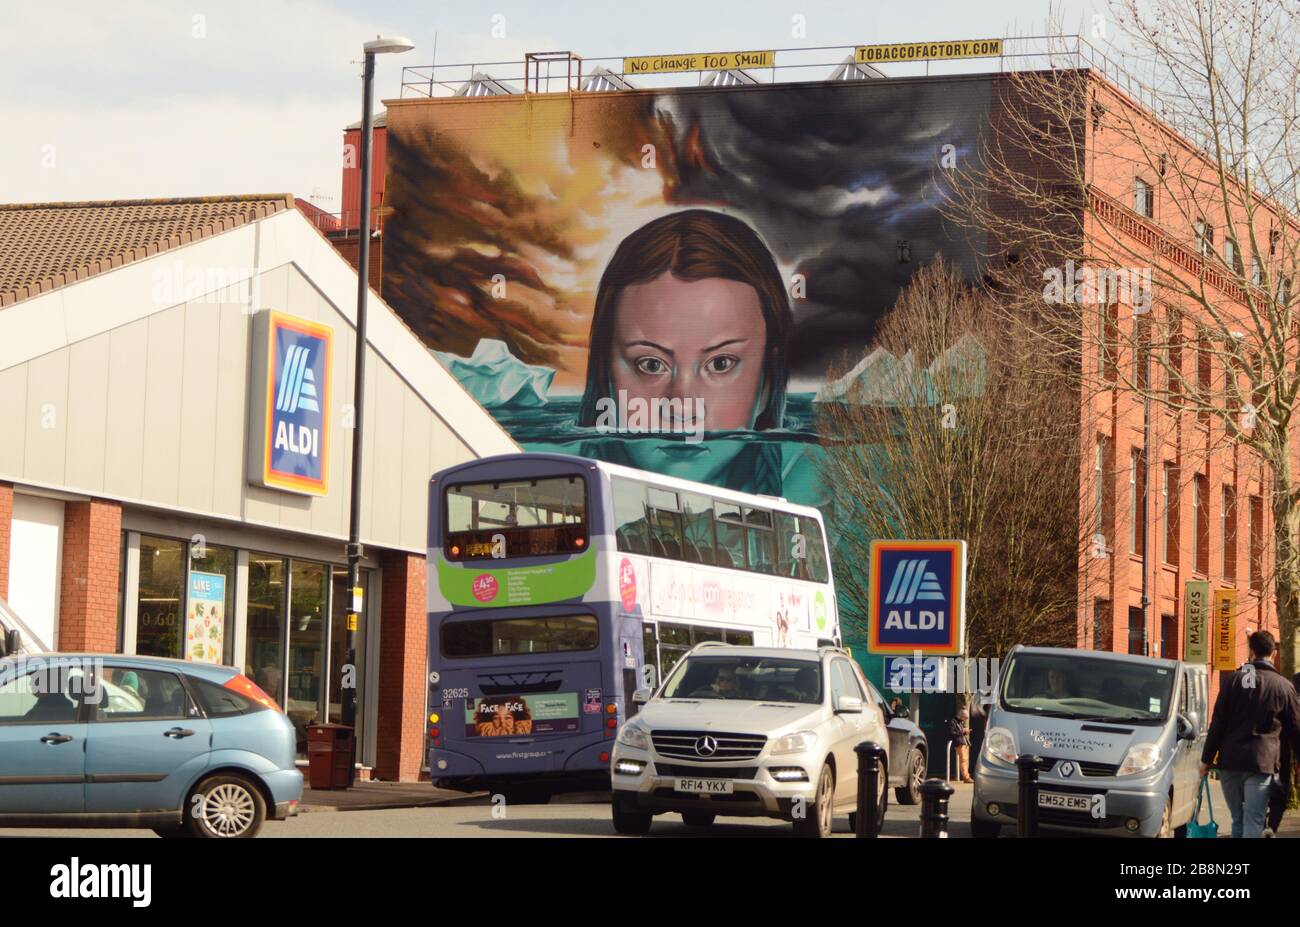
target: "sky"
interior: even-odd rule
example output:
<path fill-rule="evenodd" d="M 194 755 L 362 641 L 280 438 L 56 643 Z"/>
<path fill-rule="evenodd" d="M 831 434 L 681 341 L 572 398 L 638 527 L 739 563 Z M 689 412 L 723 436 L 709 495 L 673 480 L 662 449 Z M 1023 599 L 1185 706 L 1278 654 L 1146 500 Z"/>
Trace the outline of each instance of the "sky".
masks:
<path fill-rule="evenodd" d="M 41 202 L 286 192 L 310 199 L 329 212 L 339 210 L 343 127 L 361 117 L 361 44 L 379 33 L 404 35 L 416 44 L 415 51 L 378 58 L 376 101 L 400 96 L 402 66 L 428 66 L 437 63 L 522 61 L 525 52 L 564 49 L 588 57 L 828 46 L 1041 34 L 1048 18 L 1047 0 L 868 0 L 859 4 L 830 0 L 671 0 L 618 3 L 380 0 L 361 3 L 332 0 L 0 0 L 0 111 L 7 128 L 0 150 L 0 202 Z M 1057 5 L 1066 32 L 1088 34 L 1100 45 L 1117 38 L 1105 19 L 1103 0 L 1064 0 Z"/>

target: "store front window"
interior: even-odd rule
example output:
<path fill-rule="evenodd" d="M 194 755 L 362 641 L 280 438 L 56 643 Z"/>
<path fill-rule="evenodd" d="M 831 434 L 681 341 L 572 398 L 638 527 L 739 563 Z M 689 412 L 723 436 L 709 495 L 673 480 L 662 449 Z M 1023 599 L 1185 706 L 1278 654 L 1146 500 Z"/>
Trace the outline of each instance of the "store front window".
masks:
<path fill-rule="evenodd" d="M 175 540 L 143 536 L 140 540 L 139 577 L 136 622 L 136 653 L 140 655 L 175 658 L 181 657 L 184 631 L 183 623 L 187 557 L 186 544 Z"/>
<path fill-rule="evenodd" d="M 284 680 L 285 609 L 287 600 L 286 563 L 284 559 L 251 552 L 249 556 L 248 576 L 247 623 L 244 674 L 253 680 L 282 707 L 285 703 Z"/>
<path fill-rule="evenodd" d="M 299 755 L 306 756 L 306 726 L 320 721 L 326 653 L 326 635 L 328 620 L 328 603 L 327 566 L 305 561 L 293 561 L 291 571 L 289 632 L 289 657 L 287 669 L 287 692 L 286 712 L 297 730 Z"/>

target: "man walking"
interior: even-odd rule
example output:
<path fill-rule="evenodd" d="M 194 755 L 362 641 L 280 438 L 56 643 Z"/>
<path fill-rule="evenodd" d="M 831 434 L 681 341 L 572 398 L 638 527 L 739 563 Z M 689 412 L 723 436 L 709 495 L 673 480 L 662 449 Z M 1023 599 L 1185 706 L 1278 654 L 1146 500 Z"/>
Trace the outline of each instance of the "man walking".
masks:
<path fill-rule="evenodd" d="M 1300 744 L 1300 700 L 1293 685 L 1277 672 L 1271 661 L 1277 645 L 1271 633 L 1260 629 L 1249 636 L 1250 662 L 1235 672 L 1219 691 L 1201 760 L 1200 771 L 1202 778 L 1207 776 L 1211 765 L 1217 763 L 1225 799 L 1232 817 L 1232 838 L 1258 838 L 1262 836 L 1268 810 L 1273 774 L 1278 765 L 1281 739 L 1284 735 L 1294 747 Z"/>

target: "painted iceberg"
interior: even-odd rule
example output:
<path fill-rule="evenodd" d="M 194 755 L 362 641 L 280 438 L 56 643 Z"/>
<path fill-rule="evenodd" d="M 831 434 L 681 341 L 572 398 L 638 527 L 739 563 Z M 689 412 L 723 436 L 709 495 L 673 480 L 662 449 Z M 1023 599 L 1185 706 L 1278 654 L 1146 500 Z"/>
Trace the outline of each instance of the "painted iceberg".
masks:
<path fill-rule="evenodd" d="M 466 358 L 450 353 L 435 351 L 431 352 L 457 379 L 484 408 L 491 409 L 514 407 L 540 407 L 546 405 L 548 392 L 555 373 L 553 369 L 543 366 L 526 364 L 513 356 L 504 342 L 494 339 L 481 339 L 477 344 L 471 357 Z"/>

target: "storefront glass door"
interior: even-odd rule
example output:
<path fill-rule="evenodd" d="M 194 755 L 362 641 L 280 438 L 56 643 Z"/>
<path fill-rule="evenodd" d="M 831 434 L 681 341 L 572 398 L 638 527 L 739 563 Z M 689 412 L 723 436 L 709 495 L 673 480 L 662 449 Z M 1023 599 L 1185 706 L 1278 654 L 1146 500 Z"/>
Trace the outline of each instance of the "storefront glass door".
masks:
<path fill-rule="evenodd" d="M 298 748 L 300 756 L 306 757 L 306 726 L 321 719 L 326 652 L 326 637 L 328 618 L 328 602 L 327 565 L 297 560 L 292 562 L 291 573 L 286 712 L 298 732 Z"/>
<path fill-rule="evenodd" d="M 284 559 L 265 554 L 249 553 L 246 648 L 244 673 L 280 705 L 285 705 L 283 662 L 286 633 L 285 614 L 287 599 L 286 564 Z"/>
<path fill-rule="evenodd" d="M 139 587 L 136 617 L 136 653 L 145 656 L 177 658 L 182 656 L 186 560 L 186 544 L 172 539 L 141 536 L 139 548 Z"/>

